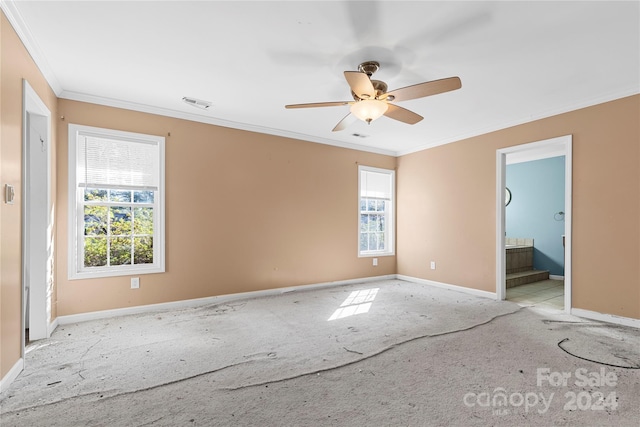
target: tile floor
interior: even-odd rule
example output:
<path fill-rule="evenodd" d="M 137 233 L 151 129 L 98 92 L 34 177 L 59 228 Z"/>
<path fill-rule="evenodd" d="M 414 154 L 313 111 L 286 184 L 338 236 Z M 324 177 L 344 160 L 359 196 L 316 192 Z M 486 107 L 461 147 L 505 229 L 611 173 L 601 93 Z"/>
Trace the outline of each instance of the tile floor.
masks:
<path fill-rule="evenodd" d="M 564 280 L 545 280 L 528 284 L 518 286 L 507 289 L 507 300 L 524 305 L 534 305 L 539 307 L 560 310 L 564 308 Z"/>

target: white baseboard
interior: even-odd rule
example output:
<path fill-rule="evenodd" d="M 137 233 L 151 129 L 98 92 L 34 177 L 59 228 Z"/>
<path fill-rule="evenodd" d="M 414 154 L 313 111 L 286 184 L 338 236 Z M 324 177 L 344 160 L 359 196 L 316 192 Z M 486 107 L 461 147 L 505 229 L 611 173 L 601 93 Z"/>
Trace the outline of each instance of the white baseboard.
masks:
<path fill-rule="evenodd" d="M 20 358 L 9 371 L 0 381 L 0 393 L 6 390 L 13 381 L 17 378 L 20 373 L 24 368 L 24 359 Z"/>
<path fill-rule="evenodd" d="M 47 337 L 50 337 L 51 335 L 59 325 L 59 321 L 57 317 L 53 322 L 52 322 L 48 324 L 48 332 Z"/>
<path fill-rule="evenodd" d="M 551 275 L 550 273 L 549 278 L 549 279 L 554 280 L 564 280 L 564 276 L 556 275 Z"/>
<path fill-rule="evenodd" d="M 608 314 L 605 314 L 588 310 L 580 309 L 576 308 L 572 308 L 570 313 L 575 316 L 595 320 L 631 327 L 640 328 L 640 319 L 629 318 L 625 317 Z"/>
<path fill-rule="evenodd" d="M 209 297 L 131 307 L 61 316 L 59 316 L 52 322 L 55 326 L 108 318 L 152 312 L 182 309 L 213 304 L 219 304 L 231 301 L 244 299 L 277 295 L 298 291 L 304 291 L 316 289 L 360 283 L 365 283 L 383 280 L 391 280 L 396 278 L 396 274 L 379 276 L 313 284 L 280 288 Z"/>
<path fill-rule="evenodd" d="M 396 277 L 398 279 L 416 283 L 428 285 L 440 288 L 452 290 L 461 292 L 469 294 L 476 296 L 488 298 L 496 300 L 498 295 L 494 292 L 486 291 L 460 286 L 444 283 L 408 276 L 398 274 Z"/>

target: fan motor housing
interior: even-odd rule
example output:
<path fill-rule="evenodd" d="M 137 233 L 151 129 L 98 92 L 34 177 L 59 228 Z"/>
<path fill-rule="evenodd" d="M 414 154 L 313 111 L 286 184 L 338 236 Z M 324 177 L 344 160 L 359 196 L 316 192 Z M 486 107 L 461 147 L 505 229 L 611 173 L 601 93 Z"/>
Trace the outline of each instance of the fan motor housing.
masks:
<path fill-rule="evenodd" d="M 375 98 L 376 98 L 386 93 L 388 88 L 387 84 L 385 82 L 378 80 L 371 80 L 371 82 L 374 88 L 375 92 Z M 361 100 L 361 98 L 352 91 L 351 90 L 352 97 L 357 101 Z"/>

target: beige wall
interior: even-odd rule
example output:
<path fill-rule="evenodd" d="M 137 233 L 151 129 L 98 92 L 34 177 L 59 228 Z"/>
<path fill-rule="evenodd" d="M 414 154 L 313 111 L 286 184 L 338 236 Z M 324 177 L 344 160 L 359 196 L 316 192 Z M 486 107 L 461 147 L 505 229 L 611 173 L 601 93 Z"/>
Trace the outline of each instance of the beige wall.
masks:
<path fill-rule="evenodd" d="M 640 318 L 640 117 L 640 96 L 637 95 L 510 128 L 400 157 L 398 161 L 398 274 L 495 292 L 495 221 L 496 149 L 569 134 L 573 136 L 573 307 L 632 318 Z M 437 270 L 429 270 L 430 260 L 437 261 Z"/>
<path fill-rule="evenodd" d="M 0 204 L 0 379 L 4 376 L 21 357 L 21 262 L 21 250 L 22 187 L 21 183 L 22 171 L 22 115 L 23 79 L 27 80 L 55 118 L 57 102 L 55 95 L 31 58 L 3 13 L 0 13 L 0 182 L 2 189 L 2 200 Z M 16 191 L 15 205 L 4 204 L 4 184 L 13 184 Z M 52 145 L 55 145 L 55 122 L 52 131 Z M 55 204 L 55 186 L 52 190 L 52 197 Z M 55 166 L 51 178 L 55 183 Z M 55 163 L 55 149 L 52 154 Z M 52 316 L 56 316 L 55 307 Z"/>
<path fill-rule="evenodd" d="M 59 114 L 66 119 L 58 124 L 58 205 L 60 218 L 67 218 L 68 123 L 85 125 L 166 136 L 166 273 L 141 276 L 140 289 L 130 290 L 130 276 L 90 280 L 67 280 L 67 222 L 59 220 L 57 254 L 58 314 L 63 315 L 289 286 L 391 274 L 396 272 L 395 257 L 380 257 L 378 266 L 373 268 L 371 258 L 357 258 L 358 205 L 357 200 L 357 163 L 386 168 L 395 168 L 397 158 L 131 111 L 59 99 Z"/>

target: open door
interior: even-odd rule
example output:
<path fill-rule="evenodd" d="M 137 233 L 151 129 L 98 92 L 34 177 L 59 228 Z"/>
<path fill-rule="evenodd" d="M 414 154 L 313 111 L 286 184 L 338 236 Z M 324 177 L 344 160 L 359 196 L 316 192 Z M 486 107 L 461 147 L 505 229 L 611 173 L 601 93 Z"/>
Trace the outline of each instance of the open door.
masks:
<path fill-rule="evenodd" d="M 51 114 L 42 101 L 25 80 L 23 86 L 24 94 L 23 137 L 23 228 L 22 232 L 23 254 L 22 282 L 23 286 L 24 335 L 23 344 L 27 339 L 27 328 L 29 341 L 50 337 L 51 293 L 53 283 L 53 230 L 51 192 Z"/>
<path fill-rule="evenodd" d="M 499 149 L 496 153 L 496 294 L 498 300 L 504 300 L 506 296 L 506 284 L 505 233 L 506 224 L 505 219 L 505 197 L 506 169 L 507 159 L 524 159 L 533 160 L 561 156 L 565 156 L 565 209 L 564 213 L 565 231 L 564 243 L 565 247 L 564 268 L 564 312 L 571 313 L 571 299 L 572 277 L 571 273 L 572 197 L 572 139 L 570 135 L 545 140 Z"/>

